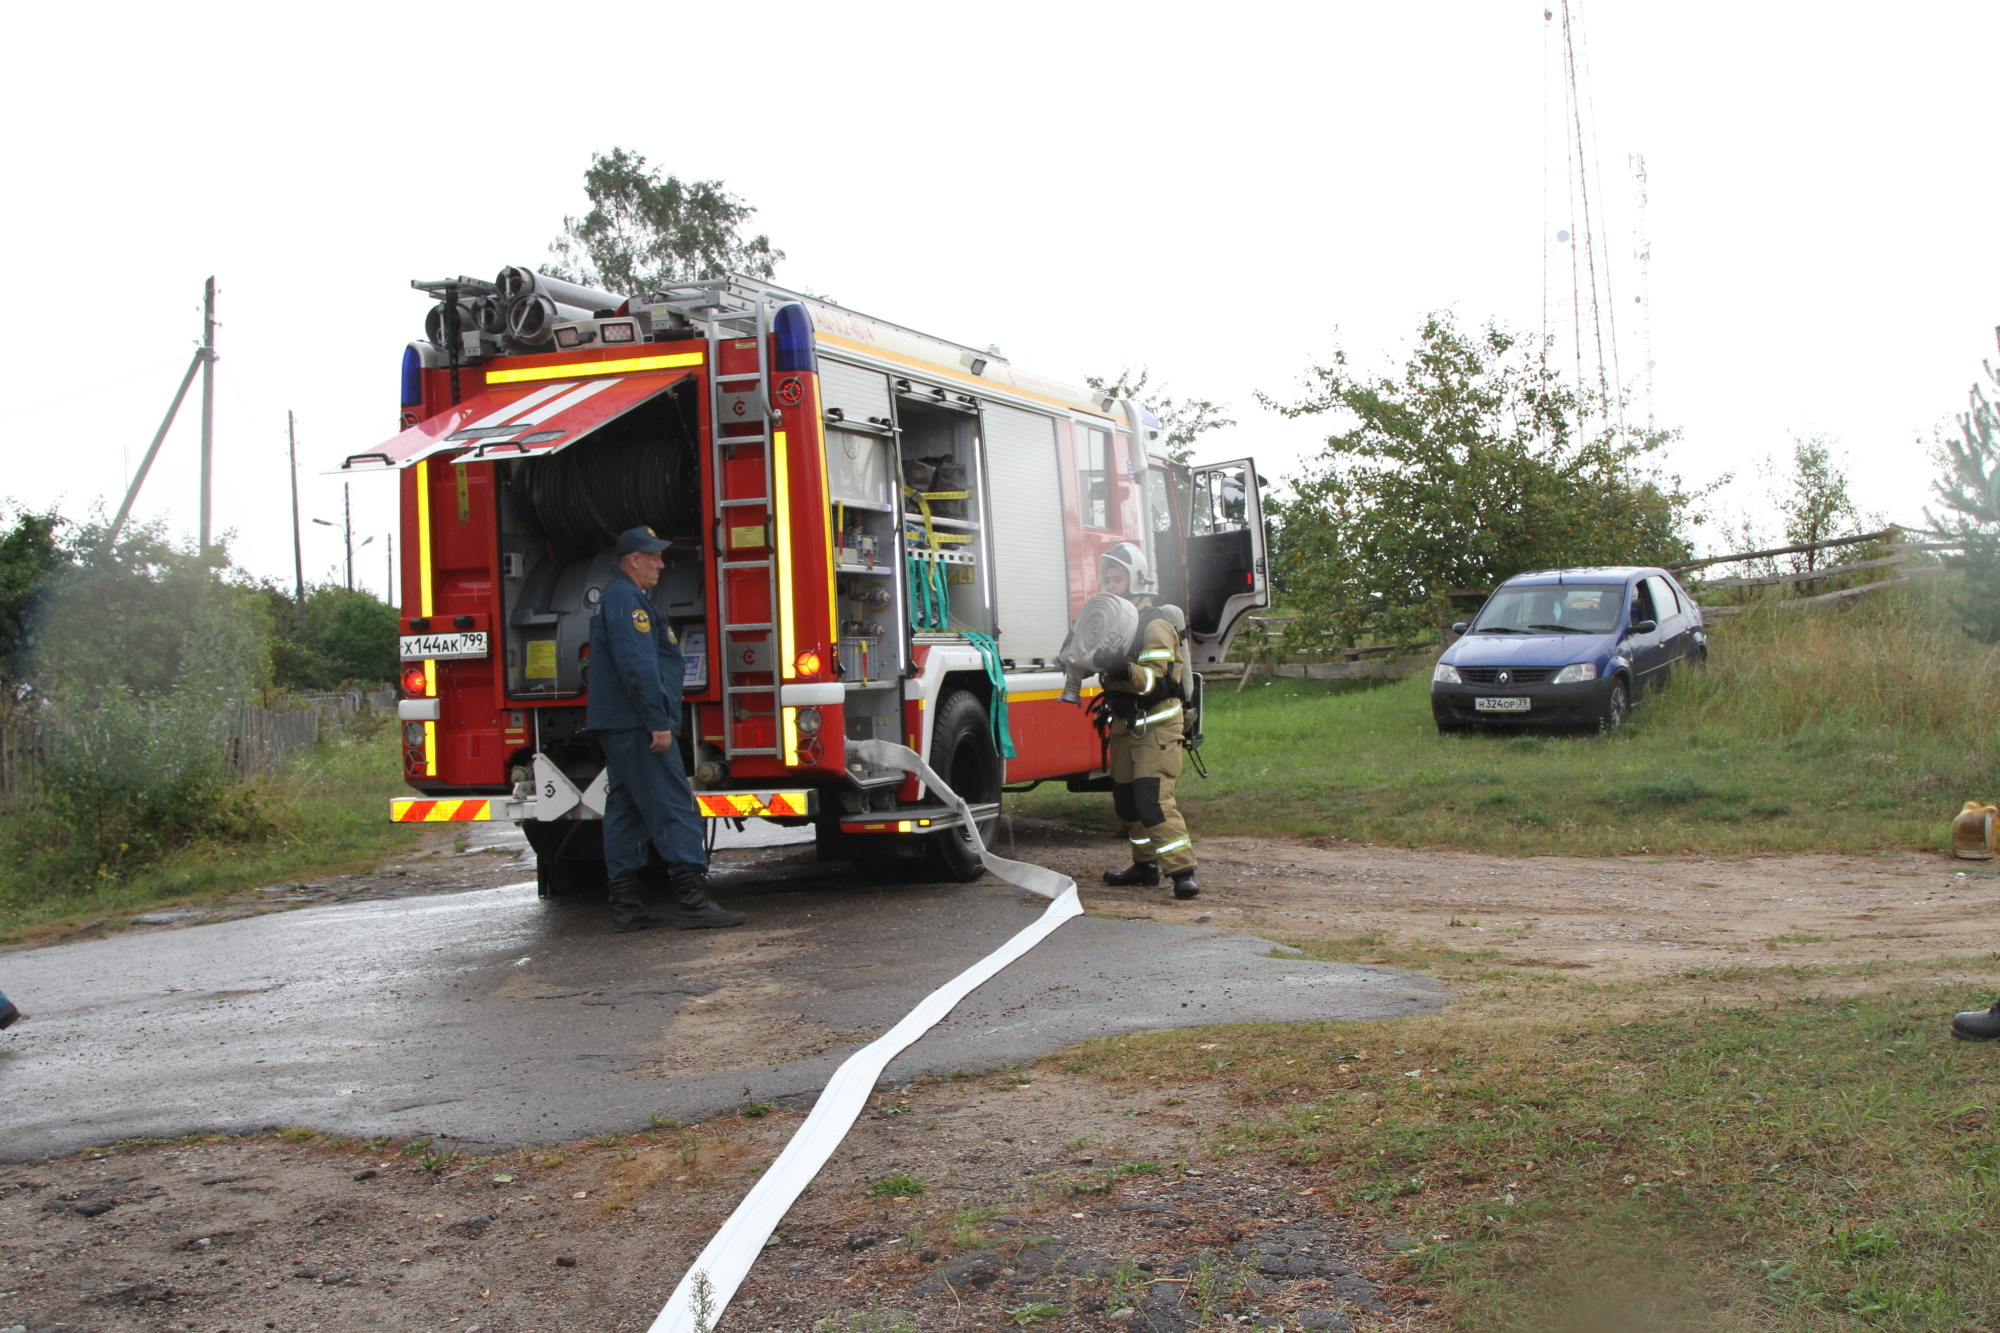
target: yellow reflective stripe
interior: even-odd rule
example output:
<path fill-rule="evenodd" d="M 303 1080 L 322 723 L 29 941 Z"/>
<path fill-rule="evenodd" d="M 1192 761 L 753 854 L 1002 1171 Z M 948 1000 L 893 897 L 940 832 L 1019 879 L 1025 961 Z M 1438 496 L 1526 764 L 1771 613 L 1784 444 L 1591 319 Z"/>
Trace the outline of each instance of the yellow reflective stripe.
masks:
<path fill-rule="evenodd" d="M 1169 649 L 1157 649 L 1140 654 L 1138 660 L 1142 662 L 1158 660 L 1173 660 L 1175 652 Z"/>
<path fill-rule="evenodd" d="M 1184 836 L 1178 840 L 1161 845 L 1156 849 L 1158 854 L 1164 855 L 1185 848 L 1191 844 L 1191 837 Z"/>
<path fill-rule="evenodd" d="M 1127 840 L 1134 846 L 1140 846 L 1149 845 L 1151 841 L 1150 837 L 1144 837 L 1140 838 L 1131 838 Z"/>
<path fill-rule="evenodd" d="M 785 706 L 782 710 L 783 760 L 786 766 L 793 767 L 798 766 L 799 735 L 797 723 L 798 708 Z"/>
<path fill-rule="evenodd" d="M 1135 692 L 1141 695 L 1150 693 L 1154 679 L 1152 669 L 1144 666 L 1139 668 L 1144 678 L 1144 682 L 1136 688 Z"/>
<path fill-rule="evenodd" d="M 419 583 L 419 615 L 425 617 L 432 615 L 432 591 L 430 501 L 428 473 L 428 460 L 417 462 L 416 470 Z"/>
<path fill-rule="evenodd" d="M 775 494 L 775 547 L 773 554 L 779 599 L 778 632 L 782 677 L 788 680 L 797 676 L 794 658 L 794 592 L 790 576 L 791 556 L 789 466 L 786 431 L 776 431 L 772 436 Z M 786 710 L 786 763 L 796 766 L 795 710 Z"/>
<path fill-rule="evenodd" d="M 486 373 L 485 382 L 489 385 L 499 385 L 630 373 L 698 366 L 703 363 L 704 354 L 699 351 L 685 353 L 490 371 Z"/>
<path fill-rule="evenodd" d="M 418 603 L 419 616 L 426 617 L 433 615 L 432 549 L 430 516 L 431 500 L 428 472 L 428 460 L 416 464 L 419 596 Z M 424 771 L 426 776 L 436 776 L 438 771 L 436 729 L 436 721 L 424 721 L 423 726 Z M 435 659 L 427 659 L 423 662 L 427 697 L 437 697 Z"/>
<path fill-rule="evenodd" d="M 810 420 L 813 424 L 811 447 L 818 467 L 819 493 L 823 503 L 831 494 L 827 465 L 825 431 L 816 373 L 805 381 L 811 385 Z M 838 638 L 838 621 L 837 572 L 834 554 L 835 543 L 834 526 L 823 521 L 825 567 L 827 571 L 827 611 L 833 638 Z"/>
<path fill-rule="evenodd" d="M 1182 704 L 1176 700 L 1146 716 L 1143 720 L 1148 724 L 1158 723 L 1170 718 L 1180 711 Z"/>

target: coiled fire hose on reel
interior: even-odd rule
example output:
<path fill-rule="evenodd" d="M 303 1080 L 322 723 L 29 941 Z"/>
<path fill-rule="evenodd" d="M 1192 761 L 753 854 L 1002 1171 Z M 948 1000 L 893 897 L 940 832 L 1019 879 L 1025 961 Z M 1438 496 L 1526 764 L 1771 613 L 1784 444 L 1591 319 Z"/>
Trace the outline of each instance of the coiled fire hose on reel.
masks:
<path fill-rule="evenodd" d="M 805 1121 L 688 1269 L 648 1333 L 705 1333 L 712 1330 L 779 1222 L 845 1138 L 890 1061 L 946 1017 L 956 1005 L 993 976 L 1037 946 L 1065 922 L 1082 914 L 1076 882 L 1047 868 L 995 856 L 977 838 L 971 808 L 911 749 L 891 742 L 864 740 L 847 742 L 848 753 L 871 765 L 914 773 L 943 801 L 957 808 L 987 870 L 1007 882 L 1052 900 L 1038 919 L 923 1000 L 883 1036 L 851 1055 L 833 1074 Z"/>

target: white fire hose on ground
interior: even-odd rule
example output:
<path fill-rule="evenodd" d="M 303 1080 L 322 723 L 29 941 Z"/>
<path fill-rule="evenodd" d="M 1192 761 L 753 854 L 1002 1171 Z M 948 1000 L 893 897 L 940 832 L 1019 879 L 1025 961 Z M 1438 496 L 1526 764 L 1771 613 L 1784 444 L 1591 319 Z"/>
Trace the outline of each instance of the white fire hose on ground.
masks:
<path fill-rule="evenodd" d="M 1052 899 L 1042 917 L 924 999 L 889 1031 L 841 1063 L 802 1125 L 689 1268 L 648 1333 L 707 1333 L 712 1330 L 783 1216 L 841 1144 L 891 1060 L 948 1015 L 960 1001 L 1082 911 L 1074 880 L 1046 868 L 995 856 L 978 841 L 971 809 L 908 747 L 884 741 L 848 741 L 848 753 L 880 768 L 897 768 L 917 774 L 929 789 L 958 809 L 987 870 L 1009 883 Z"/>

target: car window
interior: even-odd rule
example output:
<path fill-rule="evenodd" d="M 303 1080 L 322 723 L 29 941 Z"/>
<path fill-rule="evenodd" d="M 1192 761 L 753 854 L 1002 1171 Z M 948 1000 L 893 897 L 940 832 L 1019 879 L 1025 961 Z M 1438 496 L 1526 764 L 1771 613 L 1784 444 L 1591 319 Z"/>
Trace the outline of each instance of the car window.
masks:
<path fill-rule="evenodd" d="M 1660 618 L 1655 610 L 1649 580 L 1641 580 L 1633 586 L 1633 606 L 1632 621 L 1656 620 Z"/>
<path fill-rule="evenodd" d="M 1659 614 L 1657 618 L 1663 621 L 1679 614 L 1681 607 L 1669 582 L 1663 576 L 1649 576 L 1645 581 L 1652 594 L 1653 603 Z"/>
<path fill-rule="evenodd" d="M 1469 632 L 1473 634 L 1603 634 L 1614 630 L 1624 595 L 1620 585 L 1586 584 L 1536 584 L 1500 587 L 1481 609 Z"/>

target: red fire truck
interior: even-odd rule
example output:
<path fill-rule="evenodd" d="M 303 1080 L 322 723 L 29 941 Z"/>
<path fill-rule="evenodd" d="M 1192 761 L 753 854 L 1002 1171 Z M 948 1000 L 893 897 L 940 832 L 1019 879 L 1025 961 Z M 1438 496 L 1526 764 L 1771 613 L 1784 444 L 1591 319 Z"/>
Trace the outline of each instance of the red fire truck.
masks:
<path fill-rule="evenodd" d="M 737 275 L 626 299 L 510 268 L 493 284 L 466 278 L 412 284 L 438 298 L 423 338 L 403 353 L 401 434 L 334 471 L 400 471 L 402 529 L 401 718 L 405 779 L 422 796 L 393 802 L 396 821 L 517 820 L 537 853 L 545 896 L 602 882 L 603 759 L 584 724 L 589 614 L 613 568 L 612 536 L 644 523 L 672 542 L 654 601 L 686 652 L 682 750 L 705 816 L 814 825 L 821 854 L 877 867 L 921 858 L 940 877 L 974 878 L 981 868 L 957 816 L 903 771 L 878 769 L 848 752 L 849 739 L 907 743 L 973 805 L 981 837 L 990 839 L 1002 792 L 1062 779 L 1078 790 L 1105 787 L 1103 743 L 1086 710 L 1063 701 L 1059 653 L 1074 614 L 1097 589 L 1099 554 L 1122 541 L 1145 550 L 1160 600 L 1185 608 L 1194 663 L 1220 661 L 1242 616 L 1269 600 L 1257 475 L 1251 459 L 1193 468 L 1166 459 L 1160 425 L 1146 408 L 1022 372 L 993 348 L 977 351 Z"/>

